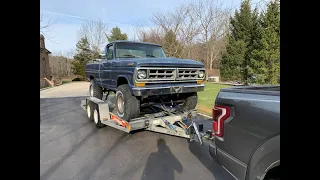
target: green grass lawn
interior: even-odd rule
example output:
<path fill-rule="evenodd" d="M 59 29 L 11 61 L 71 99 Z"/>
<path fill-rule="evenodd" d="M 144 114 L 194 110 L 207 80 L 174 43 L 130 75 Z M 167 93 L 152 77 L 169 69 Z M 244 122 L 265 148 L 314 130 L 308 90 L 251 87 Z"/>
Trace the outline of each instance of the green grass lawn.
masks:
<path fill-rule="evenodd" d="M 204 82 L 205 86 L 204 91 L 200 92 L 198 92 L 198 99 L 197 110 L 201 113 L 211 116 L 212 114 L 212 110 L 214 103 L 216 97 L 218 93 L 221 88 L 225 88 L 230 87 L 229 85 L 213 84 L 215 83 Z"/>

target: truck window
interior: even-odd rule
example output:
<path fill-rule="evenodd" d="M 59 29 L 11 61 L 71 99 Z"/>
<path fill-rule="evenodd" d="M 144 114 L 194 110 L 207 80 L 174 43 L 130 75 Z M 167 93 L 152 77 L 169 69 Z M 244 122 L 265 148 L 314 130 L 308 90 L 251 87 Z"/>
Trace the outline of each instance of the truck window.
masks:
<path fill-rule="evenodd" d="M 107 52 L 107 60 L 109 60 L 113 59 L 113 45 L 112 45 L 108 47 Z"/>
<path fill-rule="evenodd" d="M 160 46 L 146 44 L 132 43 L 117 43 L 116 50 L 116 58 L 153 58 L 166 57 L 165 54 L 163 50 Z"/>

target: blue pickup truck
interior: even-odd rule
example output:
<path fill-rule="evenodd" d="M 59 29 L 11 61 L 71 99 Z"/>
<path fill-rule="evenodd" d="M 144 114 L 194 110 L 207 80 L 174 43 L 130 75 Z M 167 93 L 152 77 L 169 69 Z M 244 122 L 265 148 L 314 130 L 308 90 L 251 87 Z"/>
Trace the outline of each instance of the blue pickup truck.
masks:
<path fill-rule="evenodd" d="M 106 45 L 105 52 L 106 57 L 98 62 L 86 64 L 86 77 L 90 82 L 89 92 L 90 96 L 102 99 L 104 92 L 114 92 L 116 95 L 116 114 L 124 120 L 130 121 L 130 119 L 138 117 L 140 113 L 140 107 L 147 106 L 153 103 L 159 103 L 180 108 L 183 110 L 190 110 L 195 108 L 197 104 L 197 92 L 204 90 L 204 86 L 203 81 L 205 77 L 205 71 L 203 63 L 193 60 L 170 58 L 166 57 L 164 51 L 160 45 L 144 42 L 122 41 L 115 41 Z"/>

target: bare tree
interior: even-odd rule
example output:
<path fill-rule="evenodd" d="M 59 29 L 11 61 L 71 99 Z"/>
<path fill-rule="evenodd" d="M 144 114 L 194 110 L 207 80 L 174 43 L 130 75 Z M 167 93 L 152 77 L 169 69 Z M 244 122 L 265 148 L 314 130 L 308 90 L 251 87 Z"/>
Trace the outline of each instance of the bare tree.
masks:
<path fill-rule="evenodd" d="M 192 25 L 193 19 L 188 19 L 191 17 L 190 14 L 190 8 L 188 4 L 182 4 L 182 5 L 166 13 L 165 13 L 161 11 L 156 11 L 151 19 L 151 20 L 157 27 L 157 29 L 161 29 L 162 33 L 162 37 L 169 33 L 170 34 L 175 34 L 169 36 L 175 37 L 178 42 L 170 45 L 170 51 L 169 49 L 166 51 L 179 52 L 178 54 L 174 53 L 172 53 L 178 55 L 176 56 L 185 57 L 186 52 L 184 46 L 192 41 L 193 37 L 190 37 L 190 35 L 193 36 L 193 28 L 192 30 L 193 24 Z"/>
<path fill-rule="evenodd" d="M 100 54 L 100 50 L 101 46 L 107 43 L 107 39 L 106 35 L 105 35 L 108 29 L 108 27 L 106 23 L 101 20 L 91 21 L 93 20 L 86 20 L 82 25 L 78 33 L 80 39 L 82 37 L 87 37 L 90 45 L 90 48 L 96 52 L 99 52 Z"/>
<path fill-rule="evenodd" d="M 156 44 L 162 44 L 164 33 L 164 32 L 162 28 L 154 27 L 150 26 L 150 24 L 145 24 L 145 22 L 143 21 L 137 21 L 135 26 L 133 30 L 135 31 L 135 36 L 137 37 L 138 41 L 155 43 Z"/>
<path fill-rule="evenodd" d="M 41 12 L 40 15 L 40 34 L 44 35 L 45 37 L 51 41 L 53 37 L 49 35 L 53 31 L 53 27 L 54 25 L 57 21 L 57 19 L 53 20 L 51 16 L 48 21 L 44 21 L 43 16 L 43 12 Z"/>
<path fill-rule="evenodd" d="M 68 50 L 67 52 L 65 52 L 64 56 L 70 59 L 73 59 L 73 57 L 75 54 L 75 50 L 73 49 Z"/>
<path fill-rule="evenodd" d="M 198 21 L 199 21 L 201 29 L 200 33 L 202 37 L 201 37 L 200 41 L 204 43 L 206 48 L 206 67 L 211 70 L 213 62 L 217 57 L 220 53 L 221 49 L 218 49 L 217 43 L 221 42 L 220 39 L 224 36 L 227 31 L 227 26 L 230 14 L 230 8 L 223 7 L 223 3 L 217 0 L 214 1 L 210 0 L 202 0 L 198 1 L 191 2 L 191 6 Z M 224 46 L 219 46 L 222 47 Z"/>
<path fill-rule="evenodd" d="M 60 52 L 58 55 L 54 56 L 51 56 L 50 54 L 50 63 L 49 63 L 52 76 L 58 79 L 61 79 L 66 77 L 70 77 L 74 76 L 72 72 L 72 66 L 71 61 L 72 63 L 73 59 L 68 58 Z"/>
<path fill-rule="evenodd" d="M 219 61 L 221 53 L 225 48 L 225 36 L 228 31 L 228 24 L 231 13 L 231 8 L 224 6 L 222 0 L 198 0 L 183 4 L 167 12 L 159 11 L 160 10 L 154 12 L 151 21 L 154 25 L 154 27 L 149 29 L 139 28 L 136 32 L 138 35 L 140 41 L 159 42 L 164 46 L 164 37 L 169 31 L 173 31 L 176 38 L 179 42 L 177 47 L 170 46 L 170 50 L 174 51 L 182 47 L 182 49 L 180 57 L 194 59 L 203 62 L 208 70 L 209 69 L 218 68 Z"/>

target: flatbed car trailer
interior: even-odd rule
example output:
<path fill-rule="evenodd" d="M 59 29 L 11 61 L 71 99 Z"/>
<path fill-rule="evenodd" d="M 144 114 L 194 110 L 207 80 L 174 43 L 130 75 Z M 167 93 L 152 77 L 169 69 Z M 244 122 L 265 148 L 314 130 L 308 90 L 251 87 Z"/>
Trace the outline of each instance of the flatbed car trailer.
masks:
<path fill-rule="evenodd" d="M 147 113 L 138 118 L 132 119 L 129 121 L 122 120 L 122 119 L 110 111 L 108 102 L 106 99 L 105 101 L 94 97 L 89 97 L 81 101 L 81 106 L 86 112 L 87 116 L 89 120 L 94 122 L 97 128 L 101 128 L 107 126 L 109 126 L 125 132 L 129 133 L 133 131 L 142 129 L 154 132 L 166 134 L 186 138 L 191 140 L 189 141 L 195 141 L 202 145 L 203 145 L 203 137 L 207 137 L 204 139 L 210 139 L 212 134 L 210 131 L 203 133 L 203 124 L 197 124 L 191 119 L 198 113 L 195 110 L 183 112 L 184 111 L 173 112 L 169 112 L 169 113 L 161 111 L 152 113 Z"/>

